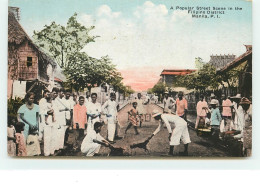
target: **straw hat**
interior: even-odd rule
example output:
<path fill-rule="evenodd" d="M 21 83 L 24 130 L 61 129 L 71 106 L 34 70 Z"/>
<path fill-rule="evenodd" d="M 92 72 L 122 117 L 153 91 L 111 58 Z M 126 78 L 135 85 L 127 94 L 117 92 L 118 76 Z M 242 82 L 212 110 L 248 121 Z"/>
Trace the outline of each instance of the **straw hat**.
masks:
<path fill-rule="evenodd" d="M 162 113 L 157 110 L 153 110 L 152 115 L 153 118 L 162 114 Z"/>
<path fill-rule="evenodd" d="M 164 94 L 169 94 L 169 92 L 167 91 L 165 91 Z"/>
<path fill-rule="evenodd" d="M 216 96 L 215 95 L 214 93 L 213 93 L 212 92 L 210 96 L 211 98 Z"/>
<path fill-rule="evenodd" d="M 243 105 L 247 104 L 251 104 L 251 100 L 250 102 L 247 98 L 243 97 L 240 102 L 239 104 L 241 105 L 245 104 Z"/>
<path fill-rule="evenodd" d="M 213 104 L 217 104 L 218 103 L 216 99 L 212 99 L 210 103 L 212 105 Z"/>
<path fill-rule="evenodd" d="M 241 99 L 241 94 L 237 94 L 237 95 L 230 98 L 234 99 Z"/>

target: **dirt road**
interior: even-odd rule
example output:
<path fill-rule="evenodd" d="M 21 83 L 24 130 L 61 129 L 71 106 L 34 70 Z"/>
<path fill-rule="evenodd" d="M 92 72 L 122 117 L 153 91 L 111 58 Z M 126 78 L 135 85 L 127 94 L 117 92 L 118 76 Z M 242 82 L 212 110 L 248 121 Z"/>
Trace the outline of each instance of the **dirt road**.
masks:
<path fill-rule="evenodd" d="M 132 106 L 128 105 L 120 111 L 118 117 L 121 126 L 119 135 L 124 137 L 120 140 L 116 140 L 115 146 L 122 147 L 126 149 L 126 153 L 133 157 L 162 157 L 166 156 L 169 150 L 168 132 L 166 128 L 164 128 L 155 136 L 151 139 L 148 145 L 148 151 L 143 151 L 145 150 L 137 148 L 135 149 L 130 149 L 130 145 L 134 143 L 138 143 L 143 141 L 150 136 L 157 127 L 159 123 L 153 119 L 148 122 L 143 122 L 141 129 L 139 126 L 138 130 L 140 134 L 136 136 L 133 128 L 129 129 L 125 136 L 124 131 L 127 125 L 127 112 Z M 192 141 L 189 145 L 189 157 L 228 157 L 229 155 L 227 151 L 222 147 L 215 143 L 209 138 L 201 137 L 197 136 L 196 132 L 192 129 L 189 128 L 189 133 Z M 150 104 L 146 106 L 147 114 L 151 114 L 154 109 L 161 110 L 161 108 L 154 104 Z M 180 157 L 178 152 L 182 152 L 184 148 L 182 143 L 179 146 L 175 147 L 175 153 L 174 151 L 176 157 Z M 109 149 L 102 147 L 100 151 L 102 156 L 107 156 L 109 152 Z M 106 128 L 106 124 L 102 129 L 101 135 L 106 137 L 106 132 L 107 126 Z"/>

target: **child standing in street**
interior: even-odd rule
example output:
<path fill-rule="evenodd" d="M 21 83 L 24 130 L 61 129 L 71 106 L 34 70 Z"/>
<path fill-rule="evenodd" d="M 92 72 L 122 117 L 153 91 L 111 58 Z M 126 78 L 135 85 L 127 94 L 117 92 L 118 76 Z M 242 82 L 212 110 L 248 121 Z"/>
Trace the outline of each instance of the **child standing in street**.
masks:
<path fill-rule="evenodd" d="M 140 118 L 137 110 L 137 102 L 133 102 L 132 104 L 133 106 L 129 112 L 128 110 L 129 121 L 130 121 L 125 131 L 125 135 L 126 134 L 128 129 L 130 129 L 133 124 L 135 130 L 135 134 L 138 135 L 139 133 L 137 129 L 138 123 L 140 122 Z"/>
<path fill-rule="evenodd" d="M 16 156 L 16 142 L 15 135 L 16 131 L 14 126 L 15 124 L 15 119 L 13 118 L 9 118 L 8 121 L 7 134 L 8 146 L 7 151 L 8 149 L 8 155 L 11 156 Z"/>

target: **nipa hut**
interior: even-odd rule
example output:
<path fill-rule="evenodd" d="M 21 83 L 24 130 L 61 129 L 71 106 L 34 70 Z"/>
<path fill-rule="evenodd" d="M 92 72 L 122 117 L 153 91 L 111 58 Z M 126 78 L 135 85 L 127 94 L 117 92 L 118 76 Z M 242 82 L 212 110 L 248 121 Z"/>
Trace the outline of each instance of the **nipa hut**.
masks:
<path fill-rule="evenodd" d="M 45 53 L 37 46 L 33 42 L 30 38 L 26 33 L 16 18 L 15 14 L 14 14 L 9 7 L 8 18 L 8 98 L 21 97 L 22 99 L 27 92 L 32 91 L 38 94 L 41 94 L 41 91 L 46 88 L 51 89 L 54 84 L 54 69 L 56 68 L 56 64 L 52 58 Z"/>

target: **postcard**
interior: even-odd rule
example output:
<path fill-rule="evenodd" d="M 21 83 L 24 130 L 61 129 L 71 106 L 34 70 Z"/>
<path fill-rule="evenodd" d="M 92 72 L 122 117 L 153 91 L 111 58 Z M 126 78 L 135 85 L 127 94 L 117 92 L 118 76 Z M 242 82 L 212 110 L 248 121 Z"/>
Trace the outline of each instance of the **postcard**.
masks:
<path fill-rule="evenodd" d="M 85 1 L 81 0 L 69 1 L 49 0 L 10 0 L 8 7 L 8 95 L 7 149 L 9 157 L 30 157 L 45 158 L 70 157 L 88 159 L 111 159 L 115 158 L 126 159 L 136 158 L 145 159 L 165 159 L 214 158 L 227 159 L 252 157 L 252 0 L 167 0 L 123 1 L 113 0 Z"/>

